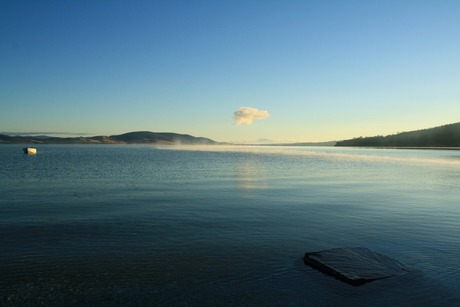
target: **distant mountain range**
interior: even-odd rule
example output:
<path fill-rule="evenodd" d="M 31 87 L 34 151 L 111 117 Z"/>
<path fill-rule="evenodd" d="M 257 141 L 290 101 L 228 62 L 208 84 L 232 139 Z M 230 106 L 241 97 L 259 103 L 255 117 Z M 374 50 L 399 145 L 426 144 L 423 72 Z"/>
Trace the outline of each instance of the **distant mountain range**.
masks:
<path fill-rule="evenodd" d="M 208 138 L 191 136 L 186 134 L 180 134 L 167 132 L 163 133 L 144 131 L 132 132 L 119 135 L 86 137 L 63 137 L 35 136 L 12 136 L 0 134 L 0 144 L 146 144 L 169 145 L 207 145 L 230 144 L 226 143 L 217 142 Z M 307 143 L 271 144 L 265 144 L 272 146 L 335 146 L 357 146 L 364 147 L 368 146 L 377 147 L 460 147 L 460 122 L 452 124 L 421 130 L 399 133 L 394 135 L 367 137 L 362 137 L 335 142 Z"/>
<path fill-rule="evenodd" d="M 255 144 L 253 145 L 262 146 L 297 146 L 316 147 L 321 147 L 334 146 L 336 143 L 336 141 L 329 141 L 325 142 L 308 142 L 288 143 L 279 143 L 259 144 Z"/>
<path fill-rule="evenodd" d="M 433 128 L 407 132 L 397 133 L 399 134 L 385 136 L 363 137 L 340 141 L 336 143 L 336 146 L 360 146 L 367 147 L 365 146 L 380 147 L 460 147 L 460 123 L 456 123 Z"/>
<path fill-rule="evenodd" d="M 11 136 L 0 134 L 0 144 L 65 144 L 141 144 L 174 145 L 182 144 L 185 145 L 209 145 L 222 144 L 207 138 L 193 136 L 185 134 L 169 133 L 160 133 L 144 131 L 132 132 L 120 135 L 85 137 L 70 137 L 24 136 Z"/>

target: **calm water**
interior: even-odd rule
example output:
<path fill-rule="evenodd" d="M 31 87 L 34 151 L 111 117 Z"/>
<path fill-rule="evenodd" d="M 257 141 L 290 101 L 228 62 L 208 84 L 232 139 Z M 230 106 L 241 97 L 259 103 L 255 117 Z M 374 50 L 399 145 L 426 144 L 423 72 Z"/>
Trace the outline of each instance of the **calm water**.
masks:
<path fill-rule="evenodd" d="M 263 305 L 268 306 L 395 305 L 460 305 L 460 151 L 348 149 L 339 148 L 259 147 L 234 148 L 216 147 L 203 148 L 187 147 L 48 145 L 39 146 L 37 155 L 22 155 L 21 145 L 0 145 L 0 305 L 197 305 Z M 418 268 L 415 274 L 373 282 L 360 287 L 352 287 L 305 266 L 302 259 L 305 252 L 337 247 L 367 247 Z"/>

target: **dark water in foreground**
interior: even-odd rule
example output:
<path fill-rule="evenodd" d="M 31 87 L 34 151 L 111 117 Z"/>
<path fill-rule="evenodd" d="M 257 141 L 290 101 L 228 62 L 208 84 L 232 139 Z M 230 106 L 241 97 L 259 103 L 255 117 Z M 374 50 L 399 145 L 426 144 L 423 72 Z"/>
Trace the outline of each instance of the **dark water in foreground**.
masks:
<path fill-rule="evenodd" d="M 21 145 L 0 145 L 0 305 L 187 305 L 343 306 L 434 305 L 451 306 L 460 305 L 460 151 L 253 147 L 228 149 L 221 147 L 200 148 L 188 147 L 182 148 L 139 146 L 66 146 L 42 145 L 35 156 L 22 155 Z M 337 247 L 366 247 L 419 268 L 415 274 L 373 282 L 359 287 L 350 286 L 305 266 L 302 259 L 305 252 Z"/>

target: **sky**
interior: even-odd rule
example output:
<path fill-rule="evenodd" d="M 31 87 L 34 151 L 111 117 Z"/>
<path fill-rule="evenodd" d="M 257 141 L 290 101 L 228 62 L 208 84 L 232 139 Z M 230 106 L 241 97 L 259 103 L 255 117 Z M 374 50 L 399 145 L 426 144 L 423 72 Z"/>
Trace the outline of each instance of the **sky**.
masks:
<path fill-rule="evenodd" d="M 341 0 L 264 1 L 190 1 L 140 1 L 94 0 L 88 1 L 6 0 L 0 2 L 0 133 L 51 133 L 63 135 L 111 135 L 134 131 L 175 132 L 230 142 L 256 142 L 260 140 L 279 142 L 313 142 L 339 140 L 362 136 L 384 135 L 460 122 L 460 0 L 345 1 Z"/>

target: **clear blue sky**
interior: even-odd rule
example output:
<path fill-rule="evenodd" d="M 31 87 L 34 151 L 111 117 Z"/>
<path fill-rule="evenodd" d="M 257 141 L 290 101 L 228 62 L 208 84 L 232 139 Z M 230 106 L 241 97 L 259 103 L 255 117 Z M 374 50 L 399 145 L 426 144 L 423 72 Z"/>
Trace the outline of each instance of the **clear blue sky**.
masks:
<path fill-rule="evenodd" d="M 220 141 L 253 141 L 263 137 L 278 141 L 323 141 L 392 133 L 436 126 L 460 121 L 460 0 L 373 1 L 369 0 L 357 1 L 249 1 L 101 1 L 20 1 L 0 1 L 0 132 L 61 132 L 96 135 L 108 135 L 140 130 L 184 133 L 211 138 Z M 250 125 L 234 125 L 232 113 L 241 107 L 250 107 L 269 112 L 270 117 L 256 120 Z"/>

